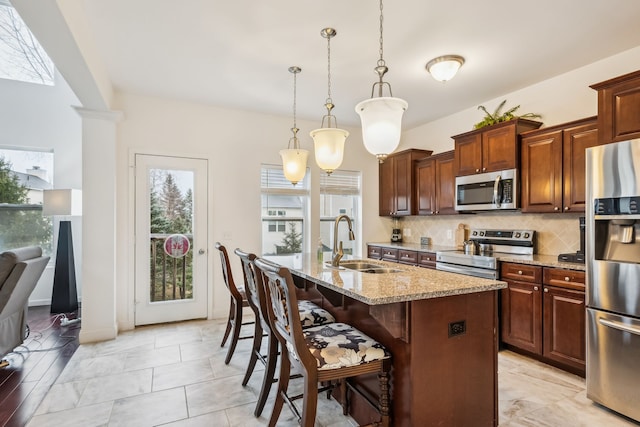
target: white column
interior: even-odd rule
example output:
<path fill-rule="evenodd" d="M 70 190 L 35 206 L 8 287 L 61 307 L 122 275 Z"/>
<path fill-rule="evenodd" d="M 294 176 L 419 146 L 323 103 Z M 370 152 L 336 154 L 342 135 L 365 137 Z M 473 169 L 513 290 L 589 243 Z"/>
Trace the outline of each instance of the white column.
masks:
<path fill-rule="evenodd" d="M 82 266 L 83 288 L 81 312 L 82 326 L 79 337 L 81 343 L 101 341 L 115 338 L 118 332 L 116 318 L 116 260 L 115 256 L 116 244 L 116 155 L 117 138 L 116 131 L 117 122 L 124 116 L 121 112 L 92 110 L 81 108 L 75 108 L 82 118 L 82 188 L 83 192 L 82 241 Z"/>

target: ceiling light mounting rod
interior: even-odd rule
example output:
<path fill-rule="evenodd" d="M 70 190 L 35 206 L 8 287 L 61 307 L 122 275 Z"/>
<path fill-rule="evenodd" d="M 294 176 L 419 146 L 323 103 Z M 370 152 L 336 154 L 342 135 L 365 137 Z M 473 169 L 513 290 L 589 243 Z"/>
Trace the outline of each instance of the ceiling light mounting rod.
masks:
<path fill-rule="evenodd" d="M 383 4 L 382 0 L 380 0 L 380 7 L 379 30 L 379 51 L 380 57 L 374 70 L 379 76 L 379 82 L 374 83 L 372 89 L 372 98 L 376 86 L 378 86 L 378 96 L 381 97 L 383 96 L 383 88 L 386 83 L 389 89 L 390 96 L 393 96 L 390 84 L 383 81 L 384 76 L 388 70 L 386 63 L 383 57 L 384 50 L 383 41 Z"/>
<path fill-rule="evenodd" d="M 328 85 L 328 96 L 325 102 L 325 107 L 327 110 L 327 114 L 323 117 L 321 127 L 325 128 L 324 127 L 324 123 L 325 117 L 327 120 L 327 128 L 337 127 L 337 122 L 336 117 L 332 115 L 332 111 L 335 106 L 333 103 L 331 95 L 331 53 L 330 40 L 337 34 L 335 29 L 331 28 L 324 28 L 321 32 L 322 37 L 327 38 L 327 63 Z M 332 124 L 332 119 L 333 121 L 333 127 Z"/>

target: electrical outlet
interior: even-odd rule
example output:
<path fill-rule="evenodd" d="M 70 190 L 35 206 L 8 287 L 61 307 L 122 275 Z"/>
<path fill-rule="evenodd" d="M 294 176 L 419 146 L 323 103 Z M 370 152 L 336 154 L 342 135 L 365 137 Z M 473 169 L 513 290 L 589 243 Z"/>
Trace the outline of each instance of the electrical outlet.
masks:
<path fill-rule="evenodd" d="M 453 234 L 452 230 L 447 230 L 447 239 L 451 239 L 453 238 Z"/>
<path fill-rule="evenodd" d="M 411 229 L 409 228 L 404 228 L 403 231 L 404 236 L 409 237 L 411 236 Z"/>

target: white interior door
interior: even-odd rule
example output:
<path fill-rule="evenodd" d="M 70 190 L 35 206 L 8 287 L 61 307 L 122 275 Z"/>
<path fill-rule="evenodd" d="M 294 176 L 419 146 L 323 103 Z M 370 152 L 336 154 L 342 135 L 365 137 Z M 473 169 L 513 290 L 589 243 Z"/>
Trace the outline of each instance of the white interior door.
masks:
<path fill-rule="evenodd" d="M 207 317 L 208 302 L 207 289 L 208 263 L 207 259 L 208 237 L 207 224 L 207 159 L 198 159 L 136 154 L 135 162 L 135 325 L 143 325 Z"/>

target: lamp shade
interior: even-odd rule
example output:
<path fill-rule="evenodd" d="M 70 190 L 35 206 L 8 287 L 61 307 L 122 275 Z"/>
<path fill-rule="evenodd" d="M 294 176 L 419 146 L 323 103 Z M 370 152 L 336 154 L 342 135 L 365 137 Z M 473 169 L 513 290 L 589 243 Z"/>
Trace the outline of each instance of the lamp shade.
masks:
<path fill-rule="evenodd" d="M 388 97 L 369 98 L 357 104 L 355 108 L 361 119 L 363 136 L 363 142 L 368 152 L 375 155 L 381 160 L 385 158 L 396 149 L 400 141 L 402 116 L 404 112 L 408 107 L 408 103 L 400 98 Z"/>
<path fill-rule="evenodd" d="M 320 168 L 330 174 L 341 165 L 343 160 L 344 146 L 346 140 L 350 132 L 337 128 L 321 128 L 309 132 L 314 141 L 315 153 L 316 162 Z"/>
<path fill-rule="evenodd" d="M 464 58 L 457 55 L 445 55 L 431 60 L 426 66 L 427 71 L 431 74 L 434 79 L 438 81 L 445 82 L 453 78 L 459 69 L 464 63 Z"/>
<path fill-rule="evenodd" d="M 55 190 L 44 190 L 43 197 L 43 207 L 42 216 L 49 216 L 58 215 L 65 216 L 78 216 L 82 214 L 82 194 L 81 190 L 73 189 L 57 189 Z"/>
<path fill-rule="evenodd" d="M 286 149 L 280 150 L 279 154 L 282 157 L 283 171 L 285 178 L 295 185 L 305 177 L 307 161 L 309 153 L 308 150 L 293 148 L 295 149 Z"/>

